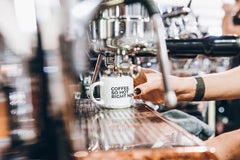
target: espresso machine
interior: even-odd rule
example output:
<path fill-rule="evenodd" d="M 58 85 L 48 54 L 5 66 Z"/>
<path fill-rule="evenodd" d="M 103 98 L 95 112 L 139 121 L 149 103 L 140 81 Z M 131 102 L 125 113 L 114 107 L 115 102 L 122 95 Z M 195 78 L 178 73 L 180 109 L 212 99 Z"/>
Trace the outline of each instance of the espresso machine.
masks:
<path fill-rule="evenodd" d="M 156 56 L 159 63 L 159 70 L 162 72 L 165 91 L 165 102 L 167 106 L 171 107 L 175 106 L 177 101 L 175 93 L 172 90 L 168 80 L 169 74 L 169 68 L 167 51 L 165 37 L 166 35 L 164 26 L 160 12 L 158 8 L 153 1 L 119 1 L 112 0 L 108 1 L 104 1 L 100 4 L 91 21 L 89 27 L 89 37 L 92 51 L 98 54 L 98 57 L 93 76 L 92 83 L 96 81 L 100 68 L 103 57 L 105 60 L 105 65 L 110 72 L 120 74 L 128 73 L 131 77 L 136 78 L 140 72 L 140 62 L 139 57 Z"/>

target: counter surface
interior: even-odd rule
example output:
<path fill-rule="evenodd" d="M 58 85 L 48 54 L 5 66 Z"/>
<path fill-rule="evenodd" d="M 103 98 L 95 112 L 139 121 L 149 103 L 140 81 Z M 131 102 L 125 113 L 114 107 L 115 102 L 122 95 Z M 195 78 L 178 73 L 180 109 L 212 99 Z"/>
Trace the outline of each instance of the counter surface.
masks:
<path fill-rule="evenodd" d="M 215 149 L 210 149 L 204 146 L 203 141 L 196 137 L 166 118 L 158 112 L 143 103 L 136 103 L 133 107 L 122 109 L 105 109 L 96 105 L 89 100 L 81 100 L 76 103 L 76 113 L 79 125 L 77 138 L 79 143 L 75 143 L 76 151 L 74 156 L 80 159 L 113 159 L 113 157 L 118 157 L 118 159 L 157 159 L 170 159 L 168 158 L 177 159 L 216 159 L 213 153 Z"/>

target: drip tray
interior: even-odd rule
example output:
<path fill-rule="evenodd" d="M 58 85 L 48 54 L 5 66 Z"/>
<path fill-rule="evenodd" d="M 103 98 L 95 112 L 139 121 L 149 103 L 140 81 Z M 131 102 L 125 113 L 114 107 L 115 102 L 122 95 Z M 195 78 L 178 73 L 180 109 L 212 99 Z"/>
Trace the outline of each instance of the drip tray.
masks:
<path fill-rule="evenodd" d="M 106 109 L 94 104 L 91 100 L 87 99 L 83 99 L 76 102 L 76 108 L 75 112 L 77 117 L 78 131 L 78 137 L 81 141 L 81 145 L 78 144 L 78 150 L 92 151 L 105 150 L 124 150 L 136 148 L 158 148 L 179 147 L 200 146 L 204 143 L 198 138 L 192 135 L 185 130 L 174 123 L 167 119 L 158 112 L 143 103 L 137 103 L 133 106 L 129 108 L 121 109 Z"/>

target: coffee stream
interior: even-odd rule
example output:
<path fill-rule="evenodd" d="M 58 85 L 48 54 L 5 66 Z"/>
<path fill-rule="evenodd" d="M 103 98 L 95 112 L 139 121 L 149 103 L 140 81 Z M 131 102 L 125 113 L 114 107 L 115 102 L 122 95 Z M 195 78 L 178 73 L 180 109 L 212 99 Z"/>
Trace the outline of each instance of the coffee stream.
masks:
<path fill-rule="evenodd" d="M 130 93 L 131 94 L 128 93 L 129 89 L 129 86 L 123 86 L 119 87 L 111 87 L 111 98 L 124 98 L 131 97 L 134 95 Z"/>

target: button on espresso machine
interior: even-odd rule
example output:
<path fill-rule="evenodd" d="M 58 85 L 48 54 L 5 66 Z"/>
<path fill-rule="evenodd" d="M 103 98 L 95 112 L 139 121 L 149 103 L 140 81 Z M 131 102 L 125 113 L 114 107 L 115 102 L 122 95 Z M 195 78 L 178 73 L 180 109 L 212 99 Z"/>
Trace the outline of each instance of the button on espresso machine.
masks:
<path fill-rule="evenodd" d="M 160 12 L 158 8 L 153 1 L 149 0 L 108 0 L 101 3 L 97 11 L 93 17 L 89 27 L 89 32 L 92 50 L 98 54 L 98 57 L 94 72 L 92 83 L 96 81 L 97 77 L 103 57 L 105 57 L 105 64 L 109 71 L 119 74 L 127 73 L 134 78 L 139 75 L 140 69 L 138 65 L 139 60 L 138 56 L 147 56 L 156 55 L 159 63 L 159 69 L 162 73 L 165 91 L 165 102 L 168 107 L 172 107 L 176 105 L 177 100 L 176 96 L 169 83 L 169 68 L 167 51 L 165 37 L 165 30 Z M 137 72 L 133 69 L 135 64 L 137 67 Z"/>

